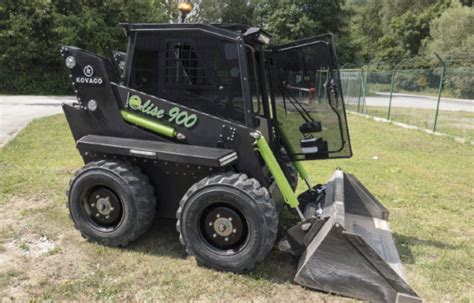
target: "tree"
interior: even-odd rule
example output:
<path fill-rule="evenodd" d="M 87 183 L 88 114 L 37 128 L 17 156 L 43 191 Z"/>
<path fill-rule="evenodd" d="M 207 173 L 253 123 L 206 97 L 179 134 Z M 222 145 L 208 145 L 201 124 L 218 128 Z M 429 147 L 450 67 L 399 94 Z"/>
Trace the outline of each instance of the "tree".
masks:
<path fill-rule="evenodd" d="M 383 30 L 381 26 L 382 21 L 380 12 L 382 8 L 382 1 L 378 0 L 369 0 L 365 3 L 357 3 L 352 6 L 353 12 L 350 24 L 350 35 L 357 54 L 355 54 L 357 60 L 367 61 L 373 58 L 374 51 L 377 49 L 378 41 L 383 35 Z"/>
<path fill-rule="evenodd" d="M 126 42 L 122 29 L 118 26 L 118 22 L 167 22 L 170 17 L 170 6 L 165 5 L 169 2 L 157 0 L 98 0 L 92 1 L 82 0 L 5 0 L 0 2 L 0 60 L 1 74 L 8 75 L 0 79 L 0 91 L 5 92 L 28 93 L 64 93 L 70 91 L 70 85 L 63 70 L 63 64 L 59 54 L 59 48 L 61 44 L 78 46 L 105 56 L 110 56 L 112 50 L 124 50 Z"/>
<path fill-rule="evenodd" d="M 278 1 L 272 0 L 262 0 L 257 7 L 257 15 L 262 19 L 262 23 L 269 31 L 275 35 L 276 39 L 281 42 L 286 41 L 291 41 L 314 35 L 330 32 L 337 34 L 344 33 L 347 24 L 346 13 L 342 7 L 345 1 L 337 0 L 282 0 Z"/>
<path fill-rule="evenodd" d="M 422 12 L 427 8 L 439 2 L 439 0 L 381 0 L 382 4 L 380 12 L 382 21 L 383 30 L 385 34 L 389 34 L 392 30 L 392 26 L 393 18 L 399 17 L 408 12 L 411 12 L 416 15 Z"/>
<path fill-rule="evenodd" d="M 29 67 L 36 64 L 44 63 L 51 63 L 51 57 L 49 53 L 52 46 L 55 45 L 55 36 L 52 30 L 53 19 L 51 13 L 53 9 L 51 5 L 48 1 L 35 0 L 31 1 L 19 1 L 7 0 L 0 4 L 0 65 L 5 66 L 11 66 L 13 63 L 17 69 Z"/>
<path fill-rule="evenodd" d="M 190 22 L 215 23 L 237 23 L 250 25 L 254 25 L 255 21 L 253 15 L 255 7 L 255 1 L 243 0 L 202 0 L 195 4 L 195 14 L 190 18 Z"/>
<path fill-rule="evenodd" d="M 336 42 L 338 45 L 338 52 L 340 60 L 347 62 L 352 60 L 353 51 L 350 45 L 349 37 L 347 28 L 348 20 L 348 11 L 344 9 L 344 0 L 261 0 L 256 6 L 255 19 L 257 24 L 265 29 L 273 35 L 272 43 L 277 44 L 283 43 L 330 32 L 336 34 Z"/>
<path fill-rule="evenodd" d="M 430 25 L 430 33 L 432 40 L 428 43 L 427 50 L 429 53 L 436 52 L 443 56 L 453 56 L 472 53 L 474 46 L 474 11 L 471 7 L 463 6 L 458 1 L 454 1 L 450 8 L 443 12 L 439 18 L 433 20 Z"/>
<path fill-rule="evenodd" d="M 445 11 L 440 17 L 431 22 L 430 33 L 432 40 L 428 43 L 427 52 L 432 53 L 436 52 L 450 64 L 448 76 L 445 82 L 445 87 L 454 92 L 455 95 L 467 98 L 474 98 L 474 74 L 472 70 L 474 63 L 472 51 L 474 48 L 474 11 L 471 7 L 463 6 L 458 1 L 454 1 L 450 8 Z M 465 67 L 458 67 L 462 64 Z"/>
<path fill-rule="evenodd" d="M 84 0 L 76 1 L 62 1 L 61 5 L 56 7 L 56 11 L 54 14 L 54 30 L 62 44 L 73 45 L 86 49 L 99 54 L 109 56 L 112 50 L 123 49 L 126 44 L 126 40 L 123 34 L 123 30 L 117 25 L 121 22 L 127 22 L 131 23 L 136 22 L 167 22 L 169 17 L 164 6 L 166 2 L 153 0 L 141 1 L 106 0 L 98 1 L 88 1 Z"/>

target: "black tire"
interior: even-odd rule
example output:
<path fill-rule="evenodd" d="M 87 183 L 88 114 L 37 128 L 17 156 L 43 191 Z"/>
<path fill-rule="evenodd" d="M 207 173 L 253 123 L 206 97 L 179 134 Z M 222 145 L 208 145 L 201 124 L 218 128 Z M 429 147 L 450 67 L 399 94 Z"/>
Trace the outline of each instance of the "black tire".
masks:
<path fill-rule="evenodd" d="M 257 263 L 263 261 L 274 245 L 278 228 L 278 218 L 275 206 L 266 188 L 262 187 L 257 180 L 249 178 L 244 174 L 229 173 L 215 175 L 205 178 L 192 186 L 182 198 L 177 214 L 177 230 L 180 235 L 180 240 L 190 255 L 194 255 L 199 264 L 225 271 L 241 272 L 253 269 Z M 215 210 L 224 211 L 228 210 L 240 216 L 241 222 L 238 218 L 233 220 L 235 224 L 230 227 L 238 236 L 232 240 L 236 243 L 228 247 L 223 244 L 213 243 L 219 240 L 220 235 L 214 239 L 210 238 L 209 229 L 216 228 L 217 218 L 214 222 L 213 227 L 208 227 L 208 218 Z M 239 221 L 243 227 L 239 229 Z"/>
<path fill-rule="evenodd" d="M 70 182 L 67 193 L 68 199 L 67 205 L 70 212 L 70 217 L 74 223 L 75 228 L 79 230 L 85 239 L 108 246 L 125 246 L 139 237 L 149 228 L 154 218 L 156 206 L 156 201 L 153 188 L 150 184 L 148 177 L 142 173 L 140 169 L 124 162 L 116 162 L 99 161 L 89 163 L 75 173 Z"/>

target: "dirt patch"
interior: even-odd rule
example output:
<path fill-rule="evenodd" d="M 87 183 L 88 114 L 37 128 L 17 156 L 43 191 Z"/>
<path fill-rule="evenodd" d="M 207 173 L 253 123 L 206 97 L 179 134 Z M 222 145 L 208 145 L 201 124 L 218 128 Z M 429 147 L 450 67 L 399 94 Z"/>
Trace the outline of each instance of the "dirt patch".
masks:
<path fill-rule="evenodd" d="M 52 201 L 27 199 L 16 197 L 8 199 L 0 207 L 0 298 L 21 301 L 40 297 L 42 286 L 53 284 L 64 279 L 74 278 L 75 273 L 82 273 L 77 264 L 88 258 L 75 245 L 81 238 L 70 228 L 65 228 L 59 223 L 50 221 L 46 223 L 46 219 L 50 213 L 58 212 L 59 206 L 55 206 Z M 39 227 L 48 225 L 47 234 L 41 231 Z"/>
<path fill-rule="evenodd" d="M 5 254 L 12 254 L 18 256 L 38 257 L 52 252 L 57 248 L 56 244 L 45 236 L 40 236 L 33 234 L 28 234 L 23 236 L 19 239 L 13 239 L 5 243 L 4 247 L 6 249 Z"/>

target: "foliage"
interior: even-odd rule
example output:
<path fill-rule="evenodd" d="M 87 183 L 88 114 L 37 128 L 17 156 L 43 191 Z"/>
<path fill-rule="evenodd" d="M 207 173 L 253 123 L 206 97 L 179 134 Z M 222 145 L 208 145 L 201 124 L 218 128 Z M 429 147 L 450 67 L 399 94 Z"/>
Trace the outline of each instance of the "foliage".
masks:
<path fill-rule="evenodd" d="M 443 12 L 441 16 L 431 22 L 430 31 L 432 39 L 427 45 L 428 52 L 436 53 L 445 58 L 451 66 L 461 65 L 457 59 L 462 58 L 464 67 L 456 67 L 454 72 L 453 68 L 448 68 L 448 77 L 445 86 L 459 96 L 467 98 L 474 98 L 474 61 L 468 59 L 474 48 L 474 10 L 455 2 L 450 8 Z"/>
<path fill-rule="evenodd" d="M 384 69 L 390 69 L 403 59 L 407 68 L 431 68 L 434 62 L 423 58 L 438 53 L 444 58 L 469 56 L 474 46 L 474 23 L 472 0 L 298 0 L 193 0 L 195 8 L 189 17 L 189 22 L 218 23 L 240 23 L 264 28 L 273 35 L 272 43 L 278 44 L 329 32 L 334 33 L 341 65 L 351 64 L 356 65 L 373 60 L 386 63 Z M 0 93 L 30 93 L 51 94 L 70 93 L 70 88 L 57 52 L 60 44 L 74 45 L 108 57 L 112 50 L 124 50 L 126 40 L 121 28 L 116 25 L 120 22 L 175 22 L 177 18 L 177 0 L 2 0 L 0 4 Z M 457 91 L 463 95 L 469 95 L 469 80 L 467 85 L 459 83 Z M 406 57 L 416 58 L 407 62 Z"/>
<path fill-rule="evenodd" d="M 336 41 L 338 48 L 338 52 L 341 62 L 350 62 L 353 58 L 353 53 L 350 47 L 351 44 L 347 26 L 350 12 L 344 5 L 345 0 L 320 0 L 316 1 L 312 0 L 261 0 L 257 6 L 257 10 L 256 14 L 261 25 L 271 33 L 273 37 L 273 43 L 278 44 L 292 41 L 330 32 L 336 35 Z"/>
<path fill-rule="evenodd" d="M 255 7 L 254 1 L 240 0 L 201 0 L 196 7 L 196 11 L 194 16 L 191 16 L 190 22 L 217 23 L 236 23 L 252 25 L 254 19 L 253 14 Z"/>
<path fill-rule="evenodd" d="M 456 55 L 462 55 L 469 54 L 474 48 L 474 9 L 460 5 L 459 3 L 455 3 L 452 7 L 443 12 L 439 18 L 432 21 L 430 27 L 430 32 L 432 39 L 427 47 L 430 52 L 436 52 L 443 56 Z"/>
<path fill-rule="evenodd" d="M 381 25 L 382 19 L 380 13 L 382 6 L 382 1 L 376 0 L 369 0 L 363 5 L 353 5 L 353 17 L 351 18 L 350 29 L 350 34 L 352 38 L 353 44 L 357 51 L 356 58 L 360 61 L 367 61 L 370 59 L 374 49 L 377 48 L 377 42 L 383 35 L 383 31 Z"/>
<path fill-rule="evenodd" d="M 4 93 L 45 94 L 62 94 L 70 92 L 70 85 L 65 76 L 58 52 L 60 44 L 74 45 L 108 57 L 112 50 L 119 49 L 123 50 L 126 42 L 122 29 L 116 25 L 120 22 L 164 22 L 170 16 L 166 14 L 166 6 L 159 0 L 130 1 L 120 0 L 99 0 L 95 1 L 79 0 L 37 0 L 25 1 L 4 0 L 0 5 L 0 92 Z"/>

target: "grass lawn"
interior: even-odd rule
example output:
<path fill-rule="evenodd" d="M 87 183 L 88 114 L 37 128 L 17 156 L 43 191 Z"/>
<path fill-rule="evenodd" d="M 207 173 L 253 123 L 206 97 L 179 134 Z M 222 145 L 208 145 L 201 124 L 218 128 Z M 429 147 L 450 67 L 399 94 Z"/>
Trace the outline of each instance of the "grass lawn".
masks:
<path fill-rule="evenodd" d="M 197 266 L 193 258 L 187 256 L 180 244 L 172 221 L 157 221 L 146 235 L 126 249 L 109 248 L 85 242 L 73 228 L 65 207 L 65 192 L 70 177 L 82 164 L 63 116 L 58 115 L 33 122 L 14 140 L 0 151 L 0 297 L 7 298 L 49 300 L 191 300 L 246 300 L 311 301 L 316 302 L 345 300 L 299 287 L 291 283 L 296 267 L 296 259 L 276 251 L 252 273 L 240 275 L 215 271 Z M 391 225 L 410 285 L 427 301 L 474 301 L 474 146 L 455 142 L 448 138 L 429 135 L 423 132 L 405 129 L 350 114 L 349 119 L 354 155 L 352 159 L 305 163 L 316 181 L 324 183 L 336 166 L 354 174 L 391 210 Z"/>

